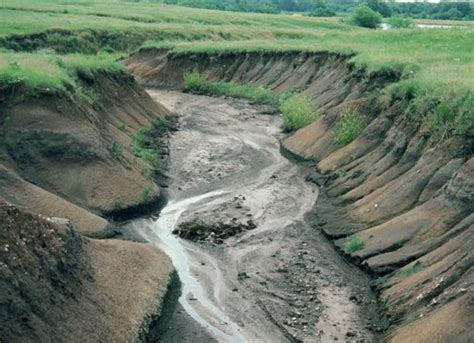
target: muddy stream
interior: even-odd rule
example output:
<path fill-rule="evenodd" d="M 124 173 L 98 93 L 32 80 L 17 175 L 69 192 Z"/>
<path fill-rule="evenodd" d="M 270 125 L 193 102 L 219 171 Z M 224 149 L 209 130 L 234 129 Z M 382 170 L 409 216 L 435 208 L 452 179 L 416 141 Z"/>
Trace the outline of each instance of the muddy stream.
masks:
<path fill-rule="evenodd" d="M 180 117 L 180 129 L 170 137 L 169 201 L 157 220 L 141 220 L 133 223 L 133 229 L 166 252 L 172 260 L 182 284 L 182 293 L 172 315 L 168 330 L 161 337 L 162 342 L 290 342 L 375 341 L 373 331 L 377 316 L 375 297 L 370 291 L 369 280 L 362 272 L 345 261 L 312 223 L 317 205 L 318 187 L 308 180 L 314 165 L 308 162 L 295 162 L 280 153 L 279 139 L 283 137 L 279 127 L 282 119 L 265 106 L 252 105 L 245 101 L 192 95 L 168 91 L 149 90 L 151 96 Z M 195 231 L 182 231 L 193 240 L 183 239 L 172 233 L 182 225 Z M 214 231 L 221 226 L 223 232 Z"/>

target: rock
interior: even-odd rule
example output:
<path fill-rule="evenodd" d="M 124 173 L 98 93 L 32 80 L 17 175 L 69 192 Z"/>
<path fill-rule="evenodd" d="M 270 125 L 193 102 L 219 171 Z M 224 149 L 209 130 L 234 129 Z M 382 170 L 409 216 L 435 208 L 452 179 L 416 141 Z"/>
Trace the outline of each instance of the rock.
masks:
<path fill-rule="evenodd" d="M 348 331 L 347 333 L 346 331 L 346 336 L 349 337 L 356 337 L 357 335 L 356 333 L 352 331 Z"/>
<path fill-rule="evenodd" d="M 242 280 L 250 278 L 248 274 L 245 272 L 239 272 L 237 276 L 238 280 Z"/>

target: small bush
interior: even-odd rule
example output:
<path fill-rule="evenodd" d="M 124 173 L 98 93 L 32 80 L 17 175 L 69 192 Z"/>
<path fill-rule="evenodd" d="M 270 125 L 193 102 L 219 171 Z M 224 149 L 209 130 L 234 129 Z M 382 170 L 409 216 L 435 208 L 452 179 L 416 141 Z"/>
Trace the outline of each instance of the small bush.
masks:
<path fill-rule="evenodd" d="M 348 237 L 346 241 L 344 242 L 343 247 L 344 251 L 347 253 L 351 253 L 364 249 L 365 245 L 365 243 L 355 235 L 351 235 L 353 236 Z"/>
<path fill-rule="evenodd" d="M 119 130 L 123 132 L 126 131 L 127 127 L 128 127 L 127 124 L 123 123 L 120 123 L 117 127 Z"/>
<path fill-rule="evenodd" d="M 413 28 L 415 23 L 413 19 L 408 17 L 391 17 L 388 22 L 392 28 Z"/>
<path fill-rule="evenodd" d="M 283 100 L 282 100 L 280 105 L 280 109 L 283 115 L 283 120 L 282 129 L 286 132 L 288 132 L 299 129 L 312 123 L 316 117 L 313 109 L 312 98 L 300 95 L 292 95 Z"/>
<path fill-rule="evenodd" d="M 352 22 L 356 25 L 363 27 L 371 28 L 375 29 L 381 22 L 382 18 L 380 14 L 376 12 L 366 5 L 360 5 L 355 11 L 352 17 Z"/>
<path fill-rule="evenodd" d="M 172 121 L 165 116 L 157 116 L 154 120 L 154 126 L 158 128 L 166 128 L 168 129 L 172 127 L 173 125 Z"/>
<path fill-rule="evenodd" d="M 209 87 L 208 86 L 209 82 L 206 77 L 202 74 L 196 71 L 192 71 L 194 72 L 189 72 L 184 75 L 184 78 L 185 90 L 189 91 L 193 93 L 201 94 L 205 94 L 209 91 Z"/>
<path fill-rule="evenodd" d="M 362 115 L 360 113 L 353 111 L 354 112 L 349 112 L 343 115 L 341 119 L 335 128 L 334 135 L 335 140 L 338 145 L 344 146 L 350 143 L 358 137 L 363 130 L 364 122 Z"/>

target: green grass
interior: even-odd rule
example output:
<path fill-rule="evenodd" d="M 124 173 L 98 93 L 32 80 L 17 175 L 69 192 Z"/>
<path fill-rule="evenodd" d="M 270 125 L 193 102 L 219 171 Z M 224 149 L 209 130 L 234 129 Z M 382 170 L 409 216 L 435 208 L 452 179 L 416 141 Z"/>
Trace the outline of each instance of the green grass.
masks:
<path fill-rule="evenodd" d="M 139 158 L 147 162 L 153 169 L 146 171 L 147 176 L 152 177 L 156 177 L 161 171 L 162 167 L 157 153 L 153 146 L 153 142 L 152 133 L 151 129 L 145 127 L 141 127 L 137 132 L 133 138 L 132 143 L 132 148 L 135 155 Z"/>
<path fill-rule="evenodd" d="M 286 132 L 290 132 L 299 129 L 308 125 L 315 120 L 316 115 L 315 115 L 313 103 L 310 97 L 294 94 L 287 97 L 283 96 L 281 102 L 280 107 L 283 117 L 282 129 Z"/>
<path fill-rule="evenodd" d="M 364 249 L 365 245 L 364 241 L 359 238 L 355 235 L 351 235 L 351 236 L 347 238 L 343 245 L 343 250 L 347 253 L 351 253 Z"/>
<path fill-rule="evenodd" d="M 78 77 L 78 73 L 95 73 L 101 70 L 115 73 L 124 71 L 124 67 L 115 61 L 116 57 L 115 55 L 102 54 L 98 59 L 93 56 L 75 54 L 59 56 L 48 52 L 25 53 L 0 52 L 0 86 L 3 86 L 23 89 L 29 93 L 35 94 L 40 88 L 45 89 L 47 88 L 62 91 L 68 88 L 73 89 L 77 88 L 76 82 Z"/>
<path fill-rule="evenodd" d="M 334 139 L 337 144 L 341 146 L 345 146 L 355 140 L 362 132 L 364 128 L 364 118 L 359 112 L 355 111 L 351 111 L 343 114 L 339 121 L 336 125 L 334 132 Z"/>
<path fill-rule="evenodd" d="M 150 194 L 152 189 L 151 188 L 150 186 L 145 186 L 142 190 L 142 198 L 143 200 L 147 200 Z"/>
<path fill-rule="evenodd" d="M 425 268 L 420 264 L 418 263 L 413 266 L 408 268 L 402 269 L 402 274 L 407 277 L 419 272 L 423 270 Z"/>
<path fill-rule="evenodd" d="M 187 91 L 197 94 L 212 95 L 216 96 L 225 95 L 238 98 L 244 98 L 258 104 L 276 104 L 277 99 L 270 90 L 260 86 L 245 85 L 233 83 L 217 82 L 209 81 L 204 74 L 196 72 L 190 72 L 185 75 L 184 79 L 186 92 Z"/>
<path fill-rule="evenodd" d="M 127 130 L 128 126 L 126 123 L 121 122 L 117 127 L 120 131 L 125 132 Z"/>
<path fill-rule="evenodd" d="M 112 145 L 112 149 L 111 150 L 112 156 L 116 159 L 120 159 L 123 155 L 123 151 L 124 147 L 122 143 L 115 141 L 114 141 Z"/>
<path fill-rule="evenodd" d="M 408 17 L 390 17 L 388 21 L 392 28 L 410 28 L 414 27 L 415 23 L 415 22 L 412 18 Z"/>

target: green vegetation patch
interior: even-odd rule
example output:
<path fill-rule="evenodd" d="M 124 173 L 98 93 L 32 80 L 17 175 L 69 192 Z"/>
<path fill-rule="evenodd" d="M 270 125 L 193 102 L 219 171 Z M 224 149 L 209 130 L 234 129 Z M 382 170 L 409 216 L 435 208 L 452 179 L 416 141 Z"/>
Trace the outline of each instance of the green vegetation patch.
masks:
<path fill-rule="evenodd" d="M 184 77 L 185 86 L 185 90 L 192 93 L 206 95 L 212 95 L 216 96 L 225 95 L 238 98 L 244 98 L 258 104 L 276 104 L 276 98 L 271 91 L 261 86 L 245 85 L 233 83 L 219 82 L 214 82 L 210 81 L 201 73 L 195 71 L 186 74 Z"/>
<path fill-rule="evenodd" d="M 354 24 L 363 27 L 375 29 L 380 24 L 382 20 L 382 16 L 377 12 L 373 10 L 367 5 L 360 5 L 355 11 L 351 19 Z"/>
<path fill-rule="evenodd" d="M 153 145 L 152 130 L 145 127 L 141 127 L 138 131 L 133 138 L 132 143 L 132 148 L 135 155 L 140 158 L 147 162 L 152 168 L 152 170 L 146 172 L 147 176 L 152 177 L 156 177 L 161 171 L 161 165 L 158 154 L 154 148 Z"/>
<path fill-rule="evenodd" d="M 343 250 L 347 253 L 351 253 L 364 249 L 365 245 L 364 241 L 359 238 L 355 235 L 351 235 L 351 236 L 347 238 L 343 245 Z"/>
<path fill-rule="evenodd" d="M 86 74 L 93 78 L 96 73 L 100 71 L 105 71 L 113 73 L 124 72 L 124 67 L 116 61 L 116 55 L 103 54 L 99 56 L 93 56 L 76 54 L 59 56 L 48 52 L 26 53 L 0 52 L 0 87 L 20 89 L 31 95 L 35 94 L 41 89 L 47 89 L 61 91 L 69 90 L 73 91 L 80 88 L 76 85 L 79 74 Z"/>
<path fill-rule="evenodd" d="M 393 28 L 412 28 L 415 26 L 415 22 L 412 18 L 406 17 L 391 17 L 388 21 L 389 25 Z"/>
<path fill-rule="evenodd" d="M 343 114 L 341 119 L 336 125 L 334 132 L 334 138 L 336 143 L 341 146 L 345 146 L 355 140 L 362 132 L 364 128 L 364 123 L 365 121 L 363 115 L 356 111 L 351 111 Z"/>
<path fill-rule="evenodd" d="M 283 121 L 282 128 L 285 132 L 290 132 L 299 129 L 308 125 L 314 121 L 316 117 L 314 110 L 313 102 L 312 98 L 303 95 L 293 94 L 286 98 L 283 97 L 281 100 L 280 107 L 283 117 Z"/>
<path fill-rule="evenodd" d="M 407 277 L 419 272 L 423 270 L 425 268 L 419 263 L 418 263 L 413 266 L 402 270 L 403 275 Z"/>

